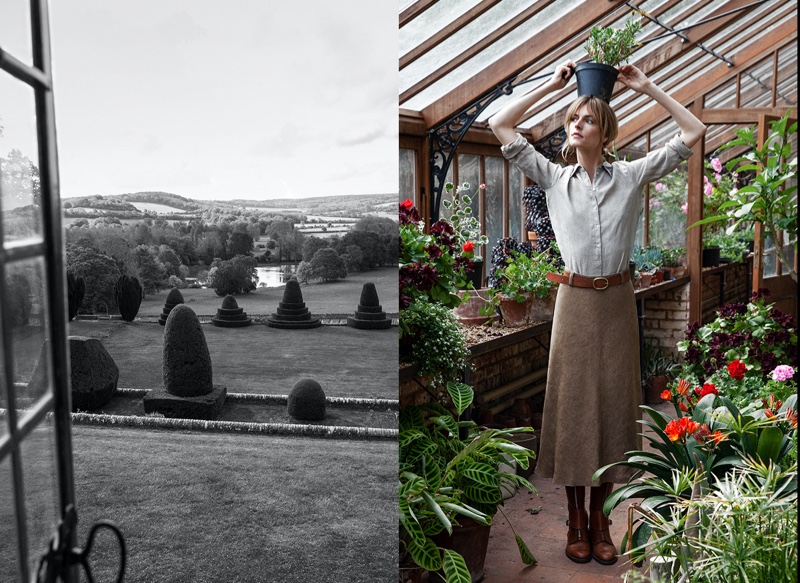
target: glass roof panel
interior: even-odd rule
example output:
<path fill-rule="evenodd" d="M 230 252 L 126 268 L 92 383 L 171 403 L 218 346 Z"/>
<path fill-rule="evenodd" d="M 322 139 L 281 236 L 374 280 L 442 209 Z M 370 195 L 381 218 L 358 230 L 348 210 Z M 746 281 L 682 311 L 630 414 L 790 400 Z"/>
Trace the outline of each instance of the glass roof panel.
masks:
<path fill-rule="evenodd" d="M 478 4 L 481 0 L 449 0 L 445 2 L 436 2 L 432 6 L 400 28 L 399 41 L 399 48 L 401 56 L 431 37 L 439 31 L 444 29 L 453 21 Z M 414 2 L 409 0 L 408 5 Z"/>

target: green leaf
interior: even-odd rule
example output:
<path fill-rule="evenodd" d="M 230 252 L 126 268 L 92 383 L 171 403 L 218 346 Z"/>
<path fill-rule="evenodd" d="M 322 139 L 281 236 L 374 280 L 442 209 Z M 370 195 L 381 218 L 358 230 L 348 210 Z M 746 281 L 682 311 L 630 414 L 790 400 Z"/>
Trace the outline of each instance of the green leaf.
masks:
<path fill-rule="evenodd" d="M 446 583 L 471 583 L 471 576 L 463 557 L 455 551 L 448 549 L 444 549 L 444 557 L 442 562 L 442 566 L 445 576 Z"/>
<path fill-rule="evenodd" d="M 459 416 L 469 407 L 473 400 L 474 394 L 472 387 L 463 383 L 453 382 L 447 382 L 447 390 L 452 400 L 458 415 Z"/>
<path fill-rule="evenodd" d="M 439 505 L 427 491 L 424 491 L 420 493 L 428 506 L 447 531 L 449 535 L 452 534 L 452 525 L 449 519 Z"/>
<path fill-rule="evenodd" d="M 516 540 L 517 544 L 520 554 L 522 560 L 524 564 L 529 565 L 536 565 L 538 561 L 534 557 L 523 540 L 519 535 L 515 535 Z"/>
<path fill-rule="evenodd" d="M 442 502 L 441 506 L 455 513 L 457 513 L 467 517 L 479 523 L 487 525 L 491 525 L 492 521 L 492 517 L 474 509 L 450 502 Z"/>
<path fill-rule="evenodd" d="M 473 463 L 464 468 L 462 472 L 464 476 L 478 483 L 486 486 L 495 487 L 499 485 L 499 476 L 497 468 L 485 463 Z"/>
<path fill-rule="evenodd" d="M 502 495 L 499 486 L 491 486 L 472 481 L 468 481 L 464 489 L 464 493 L 468 499 L 484 504 L 496 504 L 502 500 Z"/>
<path fill-rule="evenodd" d="M 420 545 L 414 542 L 413 540 L 409 542 L 408 549 L 414 563 L 428 571 L 439 571 L 442 567 L 442 559 L 438 547 L 430 538 L 426 538 L 424 544 Z"/>
<path fill-rule="evenodd" d="M 770 460 L 777 463 L 783 440 L 783 434 L 780 428 L 774 426 L 764 428 L 758 441 L 757 452 L 758 457 L 765 461 Z"/>

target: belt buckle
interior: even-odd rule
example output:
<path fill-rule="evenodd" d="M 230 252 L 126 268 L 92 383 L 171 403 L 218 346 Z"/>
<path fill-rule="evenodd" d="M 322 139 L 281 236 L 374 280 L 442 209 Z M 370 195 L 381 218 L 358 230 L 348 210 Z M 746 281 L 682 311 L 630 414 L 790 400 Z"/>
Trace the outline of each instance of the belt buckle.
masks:
<path fill-rule="evenodd" d="M 609 282 L 608 278 L 604 277 L 597 277 L 592 280 L 592 288 L 596 290 L 603 290 L 609 287 Z M 605 281 L 605 285 L 602 287 L 597 287 L 596 282 L 600 281 L 599 280 Z"/>

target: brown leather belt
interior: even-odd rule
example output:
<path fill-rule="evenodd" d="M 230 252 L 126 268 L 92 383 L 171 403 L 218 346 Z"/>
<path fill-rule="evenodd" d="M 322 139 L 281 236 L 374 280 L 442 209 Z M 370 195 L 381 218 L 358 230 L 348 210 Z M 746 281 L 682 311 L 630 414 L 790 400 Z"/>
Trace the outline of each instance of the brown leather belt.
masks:
<path fill-rule="evenodd" d="M 549 281 L 571 286 L 585 288 L 592 288 L 598 290 L 602 290 L 612 286 L 620 285 L 630 280 L 630 274 L 629 270 L 612 275 L 595 277 L 589 277 L 571 273 L 565 270 L 564 275 L 553 273 L 547 273 L 546 277 Z"/>

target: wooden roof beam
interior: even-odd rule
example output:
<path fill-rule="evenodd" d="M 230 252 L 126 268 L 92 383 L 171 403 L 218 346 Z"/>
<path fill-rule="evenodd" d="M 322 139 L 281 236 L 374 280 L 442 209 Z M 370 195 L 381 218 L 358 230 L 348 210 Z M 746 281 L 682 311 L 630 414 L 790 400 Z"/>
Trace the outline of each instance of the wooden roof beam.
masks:
<path fill-rule="evenodd" d="M 793 18 L 786 21 L 765 37 L 763 43 L 754 43 L 732 55 L 732 60 L 739 64 L 730 69 L 723 61 L 710 68 L 706 68 L 703 75 L 699 76 L 696 83 L 686 85 L 671 94 L 673 98 L 682 103 L 690 103 L 718 87 L 763 58 L 766 54 L 797 39 L 797 21 Z M 658 105 L 654 105 L 635 116 L 628 122 L 621 125 L 616 143 L 617 148 L 622 148 L 669 117 L 665 110 Z"/>
<path fill-rule="evenodd" d="M 730 27 L 730 22 L 744 13 L 737 13 L 699 26 L 686 32 L 690 42 L 684 42 L 679 38 L 675 38 L 665 43 L 651 54 L 632 63 L 649 76 L 662 69 L 688 52 L 695 49 L 695 44 L 701 42 Z M 566 111 L 565 107 L 537 123 L 529 129 L 533 136 L 546 136 L 561 128 Z M 720 14 L 746 5 L 752 0 L 731 0 L 714 11 L 711 15 Z M 615 105 L 618 110 L 639 94 L 633 94 L 620 103 Z M 624 90 L 621 84 L 617 84 L 617 91 L 613 94 L 617 95 Z M 681 22 L 685 15 L 681 14 L 672 23 Z M 728 36 L 733 36 L 737 32 L 732 29 Z M 543 103 L 542 110 L 546 107 L 549 103 Z M 777 21 L 780 17 L 775 17 L 773 21 Z"/>
<path fill-rule="evenodd" d="M 399 14 L 399 27 L 403 26 L 418 16 L 439 0 L 419 0 L 411 5 Z"/>
<path fill-rule="evenodd" d="M 486 94 L 502 82 L 516 75 L 526 68 L 532 60 L 538 59 L 547 54 L 560 45 L 564 38 L 570 38 L 583 30 L 591 27 L 595 21 L 601 19 L 624 4 L 623 0 L 610 0 L 606 3 L 595 0 L 583 0 L 580 5 L 570 12 L 569 17 L 560 22 L 558 27 L 550 27 L 537 36 L 535 43 L 526 43 L 514 49 L 494 62 L 491 67 L 483 69 L 436 101 L 421 111 L 428 127 L 434 127 L 468 104 Z"/>
<path fill-rule="evenodd" d="M 403 103 L 419 93 L 498 40 L 519 26 L 555 1 L 556 0 L 539 0 L 488 35 L 479 40 L 464 51 L 447 62 L 401 93 L 399 101 Z"/>
<path fill-rule="evenodd" d="M 457 18 L 447 26 L 437 32 L 428 39 L 408 52 L 400 58 L 399 66 L 399 70 L 401 70 L 430 50 L 437 46 L 447 38 L 463 28 L 499 2 L 501 0 L 482 0 L 479 4 Z"/>

